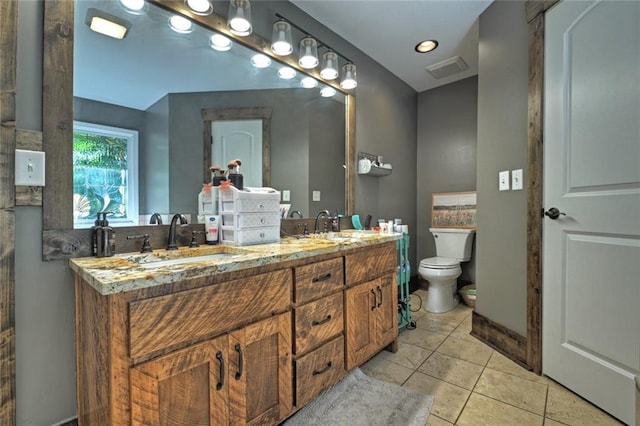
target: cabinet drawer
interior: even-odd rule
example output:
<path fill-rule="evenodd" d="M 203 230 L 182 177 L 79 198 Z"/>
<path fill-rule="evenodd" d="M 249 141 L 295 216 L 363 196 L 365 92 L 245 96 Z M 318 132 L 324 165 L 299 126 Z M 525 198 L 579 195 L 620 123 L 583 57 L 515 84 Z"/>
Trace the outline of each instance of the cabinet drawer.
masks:
<path fill-rule="evenodd" d="M 299 408 L 318 395 L 323 391 L 338 381 L 345 374 L 344 365 L 344 339 L 341 335 L 340 337 L 330 342 L 296 361 L 296 404 Z"/>
<path fill-rule="evenodd" d="M 390 271 L 395 271 L 398 265 L 397 256 L 397 252 L 395 242 L 388 243 L 352 254 L 345 257 L 346 282 L 348 286 L 361 282 L 368 281 Z"/>
<path fill-rule="evenodd" d="M 294 310 L 295 320 L 295 354 L 302 354 L 320 345 L 343 331 L 343 293 L 339 292 L 297 308 Z"/>
<path fill-rule="evenodd" d="M 344 284 L 343 265 L 343 257 L 338 258 L 306 265 L 295 268 L 295 300 L 297 304 L 305 303 L 308 301 L 321 297 L 341 288 Z"/>
<path fill-rule="evenodd" d="M 211 337 L 230 330 L 238 326 L 282 312 L 290 308 L 292 277 L 289 269 L 263 274 L 163 296 L 132 302 L 129 306 L 129 320 L 130 356 L 135 359 L 165 348 L 173 347 Z"/>

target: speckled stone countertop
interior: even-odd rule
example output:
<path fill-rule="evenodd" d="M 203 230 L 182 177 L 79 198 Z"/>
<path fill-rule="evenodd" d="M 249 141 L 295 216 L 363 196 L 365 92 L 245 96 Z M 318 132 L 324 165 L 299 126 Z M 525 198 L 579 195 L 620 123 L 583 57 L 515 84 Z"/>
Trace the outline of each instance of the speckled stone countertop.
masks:
<path fill-rule="evenodd" d="M 400 239 L 402 234 L 383 235 L 367 231 L 343 231 L 339 233 L 320 234 L 307 237 L 284 237 L 277 243 L 243 246 L 235 246 L 223 244 L 193 248 L 185 247 L 172 251 L 161 249 L 148 253 L 124 253 L 104 258 L 90 257 L 70 259 L 70 266 L 78 275 L 102 295 L 108 295 L 178 282 L 188 279 L 264 266 L 282 262 L 302 259 L 319 255 L 339 252 L 343 250 L 383 243 Z"/>

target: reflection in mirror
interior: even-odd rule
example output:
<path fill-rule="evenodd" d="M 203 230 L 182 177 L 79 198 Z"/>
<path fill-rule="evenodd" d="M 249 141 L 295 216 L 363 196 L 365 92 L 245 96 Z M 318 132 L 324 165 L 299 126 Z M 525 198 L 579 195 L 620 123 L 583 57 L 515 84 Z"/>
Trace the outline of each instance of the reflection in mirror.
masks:
<path fill-rule="evenodd" d="M 74 69 L 74 120 L 99 126 L 130 130 L 138 133 L 138 159 L 113 157 L 110 162 L 114 169 L 99 184 L 78 172 L 74 174 L 74 228 L 93 225 L 95 211 L 106 210 L 114 212 L 110 221 L 134 226 L 136 202 L 141 225 L 148 223 L 153 212 L 168 215 L 178 212 L 196 216 L 197 196 L 206 178 L 202 165 L 218 164 L 224 167 L 231 159 L 202 144 L 203 136 L 216 138 L 215 122 L 238 119 L 223 114 L 212 117 L 206 111 L 228 111 L 250 108 L 271 109 L 271 115 L 267 146 L 263 150 L 262 181 L 281 191 L 289 190 L 291 209 L 312 217 L 321 208 L 346 212 L 345 175 L 345 95 L 339 92 L 331 97 L 320 97 L 321 84 L 313 89 L 300 88 L 301 73 L 290 79 L 279 78 L 278 71 L 283 65 L 272 59 L 270 67 L 258 68 L 250 64 L 254 51 L 232 41 L 232 49 L 223 52 L 211 48 L 212 31 L 196 24 L 188 33 L 177 33 L 168 26 L 169 12 L 150 3 L 143 14 L 126 13 L 117 0 L 79 0 L 75 8 Z M 95 33 L 85 24 L 88 14 L 105 13 L 127 22 L 127 35 L 120 40 Z M 313 192 L 320 193 L 320 201 L 313 201 Z M 242 166 L 250 167 L 247 157 Z M 98 154 L 105 155 L 108 150 L 102 149 Z"/>

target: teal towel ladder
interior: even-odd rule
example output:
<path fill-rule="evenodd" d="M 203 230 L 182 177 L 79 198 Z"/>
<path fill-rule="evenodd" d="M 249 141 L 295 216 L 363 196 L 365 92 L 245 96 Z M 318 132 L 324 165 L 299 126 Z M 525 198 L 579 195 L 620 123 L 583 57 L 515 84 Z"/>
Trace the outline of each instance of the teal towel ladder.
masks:
<path fill-rule="evenodd" d="M 408 259 L 409 239 L 409 235 L 404 233 L 402 238 L 396 241 L 398 256 L 398 275 L 397 279 L 398 285 L 398 328 L 400 329 L 407 326 L 413 322 L 411 314 L 411 307 L 409 302 L 410 298 L 409 288 L 410 274 L 410 264 Z"/>

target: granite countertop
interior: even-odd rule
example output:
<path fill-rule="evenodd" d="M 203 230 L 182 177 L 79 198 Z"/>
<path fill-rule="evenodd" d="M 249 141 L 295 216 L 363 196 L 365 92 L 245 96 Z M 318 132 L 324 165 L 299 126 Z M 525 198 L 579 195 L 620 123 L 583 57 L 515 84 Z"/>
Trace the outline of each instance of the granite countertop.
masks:
<path fill-rule="evenodd" d="M 163 249 L 155 250 L 151 253 L 124 253 L 104 258 L 90 257 L 69 259 L 70 267 L 84 280 L 103 296 L 178 282 L 188 279 L 241 270 L 288 261 L 302 259 L 319 255 L 339 252 L 344 250 L 398 240 L 403 236 L 399 234 L 384 235 L 368 231 L 341 231 L 343 232 L 316 235 L 305 237 L 284 237 L 277 243 L 243 246 L 237 246 L 222 244 L 194 248 L 182 247 L 177 250 L 169 251 Z"/>

